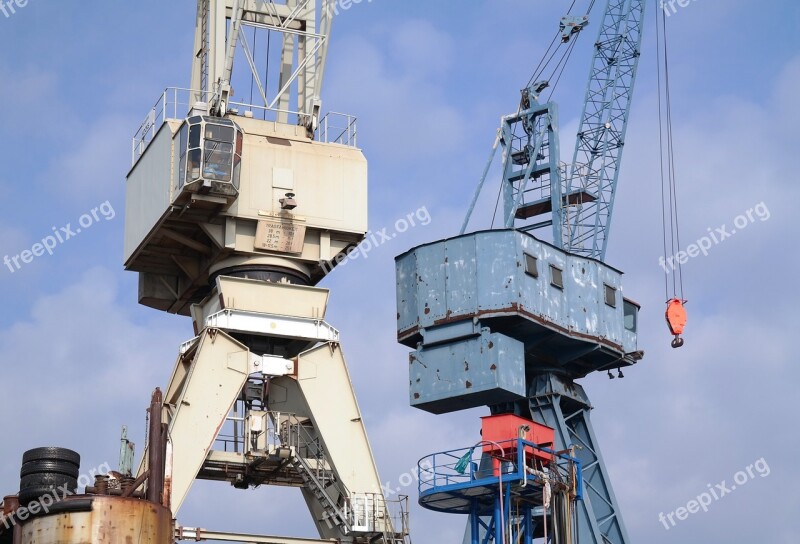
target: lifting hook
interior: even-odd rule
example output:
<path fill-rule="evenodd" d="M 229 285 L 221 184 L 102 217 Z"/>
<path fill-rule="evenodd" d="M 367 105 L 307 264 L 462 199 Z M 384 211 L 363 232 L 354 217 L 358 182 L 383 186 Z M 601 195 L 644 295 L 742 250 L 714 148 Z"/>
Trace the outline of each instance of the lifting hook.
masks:
<path fill-rule="evenodd" d="M 675 335 L 671 345 L 674 348 L 678 348 L 684 345 L 684 340 L 681 336 L 687 320 L 687 316 L 684 305 L 687 301 L 674 298 L 667 301 L 667 309 L 665 315 L 671 334 Z"/>

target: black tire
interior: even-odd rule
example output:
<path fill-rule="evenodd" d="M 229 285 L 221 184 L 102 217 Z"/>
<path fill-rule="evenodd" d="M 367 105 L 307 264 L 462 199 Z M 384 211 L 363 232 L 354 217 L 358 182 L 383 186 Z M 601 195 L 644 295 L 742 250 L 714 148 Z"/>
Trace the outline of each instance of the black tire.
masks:
<path fill-rule="evenodd" d="M 79 475 L 80 469 L 72 463 L 65 461 L 37 460 L 26 463 L 22 467 L 20 473 L 21 477 L 37 474 L 46 474 L 53 473 L 62 474 L 76 479 Z"/>
<path fill-rule="evenodd" d="M 47 495 L 51 495 L 53 497 L 58 496 L 58 501 L 63 500 L 64 497 L 63 490 L 48 486 L 43 486 L 39 487 L 35 487 L 20 491 L 19 498 L 20 506 L 26 507 L 33 502 L 39 502 L 41 498 Z M 69 487 L 69 491 L 74 494 L 77 490 L 77 482 L 74 487 Z"/>
<path fill-rule="evenodd" d="M 30 450 L 24 453 L 22 461 L 23 465 L 33 461 L 43 460 L 54 461 L 61 461 L 68 462 L 78 467 L 80 466 L 80 455 L 76 452 L 65 448 L 53 447 L 42 447 Z"/>
<path fill-rule="evenodd" d="M 77 479 L 75 478 L 58 474 L 35 474 L 23 477 L 20 482 L 20 490 L 23 491 L 29 489 L 43 487 L 60 487 L 66 484 L 72 489 L 77 488 Z"/>

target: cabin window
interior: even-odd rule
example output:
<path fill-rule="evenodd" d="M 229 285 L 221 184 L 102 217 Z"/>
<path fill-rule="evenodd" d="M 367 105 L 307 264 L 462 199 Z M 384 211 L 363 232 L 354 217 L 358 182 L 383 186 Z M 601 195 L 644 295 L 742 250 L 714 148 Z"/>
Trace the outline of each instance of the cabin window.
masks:
<path fill-rule="evenodd" d="M 633 332 L 637 332 L 638 320 L 638 306 L 628 300 L 624 300 L 624 326 L 626 330 Z"/>
<path fill-rule="evenodd" d="M 230 120 L 206 117 L 191 117 L 180 131 L 179 187 L 199 181 L 212 181 L 232 183 L 238 190 L 243 146 L 243 132 Z"/>
<path fill-rule="evenodd" d="M 537 258 L 529 254 L 525 254 L 525 273 L 537 279 L 539 275 L 538 268 L 538 262 Z"/>
<path fill-rule="evenodd" d="M 551 277 L 551 285 L 559 289 L 564 289 L 563 276 L 563 270 L 553 265 L 550 265 Z"/>
<path fill-rule="evenodd" d="M 234 131 L 233 127 L 220 126 L 211 124 L 207 124 L 205 130 L 203 178 L 208 180 L 223 181 L 229 182 L 232 178 L 232 171 L 234 136 Z"/>
<path fill-rule="evenodd" d="M 186 164 L 188 149 L 187 141 L 188 137 L 188 124 L 184 123 L 183 127 L 181 128 L 179 142 L 179 152 L 180 154 L 178 176 L 178 189 L 182 188 L 186 180 Z"/>
<path fill-rule="evenodd" d="M 617 304 L 616 302 L 616 298 L 617 291 L 614 287 L 604 284 L 605 298 L 605 304 L 615 309 Z"/>
<path fill-rule="evenodd" d="M 201 170 L 202 152 L 200 148 L 201 142 L 201 124 L 190 124 L 188 134 L 188 162 L 186 166 L 186 173 L 185 182 L 190 183 L 201 179 Z"/>

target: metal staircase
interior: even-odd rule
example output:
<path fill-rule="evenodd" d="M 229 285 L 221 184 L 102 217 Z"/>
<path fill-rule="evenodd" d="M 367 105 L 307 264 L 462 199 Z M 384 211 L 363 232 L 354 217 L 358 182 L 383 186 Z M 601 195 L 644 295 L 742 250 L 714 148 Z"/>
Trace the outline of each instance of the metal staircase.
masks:
<path fill-rule="evenodd" d="M 341 482 L 337 482 L 332 471 L 318 468 L 316 470 L 303 458 L 293 451 L 290 459 L 290 463 L 300 476 L 304 483 L 304 487 L 310 491 L 320 504 L 323 510 L 323 516 L 321 520 L 333 527 L 341 529 L 343 533 L 348 534 L 352 531 L 352 519 L 348 501 L 349 494 Z M 331 488 L 339 498 L 335 500 L 328 491 Z"/>
<path fill-rule="evenodd" d="M 228 418 L 227 434 L 220 434 L 216 441 L 225 451 L 211 451 L 200 473 L 200 478 L 231 482 L 238 486 L 282 485 L 302 488 L 318 525 L 357 544 L 409 544 L 408 498 L 404 496 L 395 501 L 387 501 L 381 493 L 351 491 L 338 474 L 320 435 L 311 419 L 290 413 L 273 411 L 258 411 L 255 403 L 250 402 L 246 408 L 247 417 L 241 418 L 235 413 Z M 253 391 L 264 389 L 259 384 L 255 384 Z M 253 420 L 264 422 L 257 425 Z"/>

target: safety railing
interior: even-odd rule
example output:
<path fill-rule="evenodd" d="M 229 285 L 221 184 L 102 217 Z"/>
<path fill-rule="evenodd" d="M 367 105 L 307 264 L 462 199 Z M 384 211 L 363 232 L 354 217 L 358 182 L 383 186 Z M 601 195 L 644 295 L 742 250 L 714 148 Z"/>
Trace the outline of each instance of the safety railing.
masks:
<path fill-rule="evenodd" d="M 400 535 L 405 542 L 410 534 L 409 509 L 409 497 L 405 495 L 399 495 L 397 500 L 390 500 L 383 498 L 386 504 L 386 507 L 394 534 L 392 536 Z"/>
<path fill-rule="evenodd" d="M 505 483 L 520 482 L 524 483 L 541 479 L 536 473 L 548 472 L 548 477 L 562 482 L 574 490 L 577 499 L 581 499 L 583 491 L 583 479 L 580 460 L 563 452 L 557 452 L 553 450 L 522 439 L 515 439 L 501 442 L 481 442 L 472 447 L 436 453 L 422 459 L 418 465 L 420 495 L 445 488 L 492 485 L 501 479 Z"/>
<path fill-rule="evenodd" d="M 334 143 L 348 146 L 357 147 L 357 118 L 351 115 L 337 112 L 329 112 L 320 120 L 316 136 L 316 140 L 324 143 Z"/>
<path fill-rule="evenodd" d="M 169 87 L 162 92 L 153 106 L 148 112 L 134 135 L 132 142 L 132 165 L 136 162 L 143 154 L 164 122 L 168 119 L 181 119 L 187 116 L 192 107 L 198 102 L 207 102 L 214 94 L 207 91 L 194 90 L 174 87 Z"/>
<path fill-rule="evenodd" d="M 142 156 L 164 122 L 168 119 L 183 119 L 198 102 L 208 103 L 215 97 L 213 92 L 174 87 L 169 87 L 162 92 L 137 129 L 132 140 L 132 166 Z M 357 146 L 357 120 L 354 116 L 336 112 L 329 112 L 320 120 L 315 136 L 316 141 L 327 143 L 336 143 L 349 146 Z M 242 102 L 230 101 L 228 105 L 228 111 L 250 116 L 257 119 L 274 120 L 279 113 L 295 120 L 301 116 L 300 112 Z"/>
<path fill-rule="evenodd" d="M 297 454 L 307 460 L 313 461 L 315 469 L 322 470 L 327 465 L 323 462 L 325 455 L 319 438 L 312 435 L 308 428 L 308 420 L 288 413 L 276 412 L 266 412 L 266 426 L 264 440 L 264 445 L 267 451 L 273 452 L 282 448 L 294 450 Z M 223 451 L 230 452 L 245 453 L 249 448 L 245 434 L 247 418 L 233 414 L 226 417 L 227 429 L 232 429 L 234 434 L 221 432 L 214 441 L 222 446 Z"/>
<path fill-rule="evenodd" d="M 410 532 L 409 525 L 408 496 L 401 495 L 395 500 L 389 500 L 381 493 L 354 493 L 352 497 L 353 519 L 353 528 L 355 532 L 375 534 L 380 533 L 384 534 L 387 542 L 393 542 L 397 540 L 404 540 Z"/>

